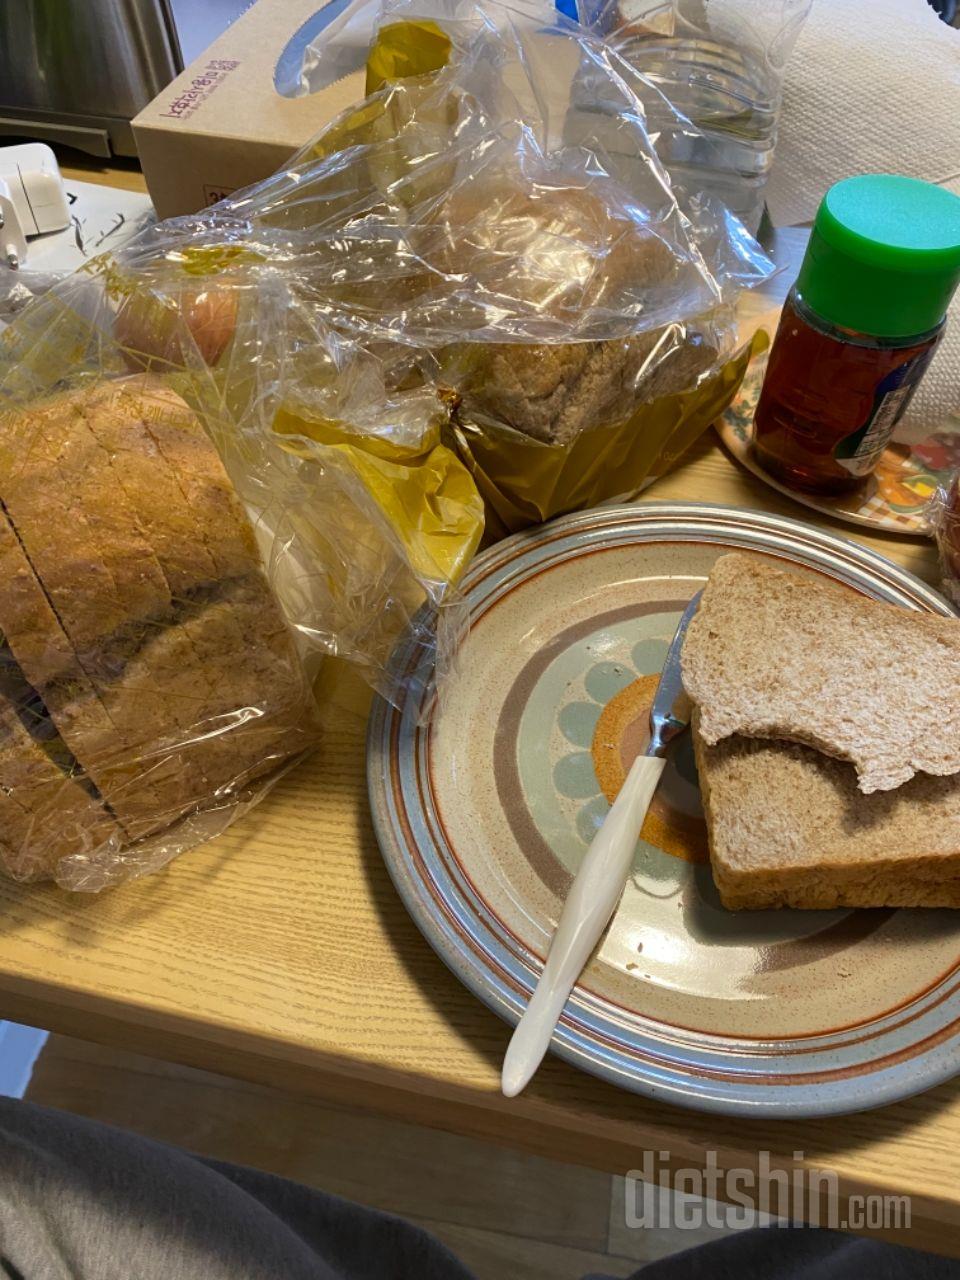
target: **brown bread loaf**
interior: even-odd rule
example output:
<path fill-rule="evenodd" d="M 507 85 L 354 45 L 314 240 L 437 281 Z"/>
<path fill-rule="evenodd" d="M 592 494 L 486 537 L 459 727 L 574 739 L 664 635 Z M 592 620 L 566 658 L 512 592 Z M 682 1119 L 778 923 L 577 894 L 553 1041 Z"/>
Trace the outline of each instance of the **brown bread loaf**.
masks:
<path fill-rule="evenodd" d="M 83 668 L 6 514 L 0 509 L 0 629 L 27 683 L 36 690 L 71 755 L 84 761 L 84 767 L 101 794 L 109 794 L 113 813 L 143 822 L 142 814 L 159 810 L 159 801 L 144 778 L 138 759 L 118 736 L 102 697 Z"/>
<path fill-rule="evenodd" d="M 137 841 L 195 810 L 231 804 L 250 780 L 306 749 L 315 741 L 309 694 L 291 636 L 262 573 L 253 532 L 215 449 L 195 414 L 156 377 L 140 375 L 63 394 L 23 413 L 3 415 L 0 427 L 0 624 L 17 664 L 77 775 L 84 801 L 111 823 L 114 814 L 127 841 Z M 11 770 L 25 741 L 11 720 Z"/>

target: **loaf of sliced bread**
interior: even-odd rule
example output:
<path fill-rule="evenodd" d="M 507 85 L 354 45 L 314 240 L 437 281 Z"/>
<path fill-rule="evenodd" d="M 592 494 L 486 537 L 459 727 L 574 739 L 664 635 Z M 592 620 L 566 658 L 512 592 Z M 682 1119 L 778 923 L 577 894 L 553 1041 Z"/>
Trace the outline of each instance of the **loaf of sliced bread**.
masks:
<path fill-rule="evenodd" d="M 960 907 L 960 778 L 919 775 L 895 790 L 865 795 L 859 790 L 854 766 L 797 744 L 732 736 L 710 746 L 699 733 L 695 712 L 693 734 L 702 798 L 708 826 L 712 874 L 724 907 L 734 909 L 873 907 Z"/>
<path fill-rule="evenodd" d="M 783 571 L 763 556 L 735 553 L 716 561 L 684 644 L 682 663 L 684 685 L 698 707 L 704 743 L 714 745 L 731 735 L 796 741 L 854 765 L 862 793 L 897 789 L 917 773 L 946 776 L 960 772 L 960 621 L 874 601 L 829 580 Z"/>
<path fill-rule="evenodd" d="M 0 686 L 0 794 L 12 802 L 0 838 L 7 868 L 16 874 L 51 873 L 57 858 L 89 852 L 101 834 L 103 847 L 135 843 L 193 813 L 227 808 L 246 795 L 246 784 L 314 745 L 316 735 L 309 692 L 292 638 L 262 571 L 254 535 L 216 450 L 195 413 L 159 379 L 144 374 L 65 393 L 24 412 L 5 414 L 0 432 L 0 626 L 24 695 L 57 749 L 36 739 Z M 47 816 L 62 819 L 63 840 L 42 839 L 38 817 L 41 795 Z M 59 783 L 60 808 L 49 805 Z"/>
<path fill-rule="evenodd" d="M 127 694 L 127 666 L 134 656 L 169 629 L 181 627 L 163 571 L 124 490 L 117 466 L 92 431 L 86 414 L 87 394 L 58 396 L 7 422 L 0 443 L 0 497 L 28 558 L 71 643 L 78 662 L 106 712 L 111 731 L 69 743 L 116 808 L 131 838 L 143 837 L 179 815 L 193 794 L 209 790 L 199 760 L 195 776 L 187 780 L 177 762 L 164 755 L 145 760 L 145 745 L 173 730 L 184 739 L 195 721 L 191 709 L 209 698 L 208 678 L 184 644 L 175 668 L 156 667 L 153 680 L 139 686 L 136 699 Z M 97 416 L 127 426 L 115 405 L 105 404 Z M 125 758 L 136 786 L 116 776 L 115 758 Z M 49 520 L 50 507 L 60 512 L 72 534 L 65 540 L 58 522 Z"/>

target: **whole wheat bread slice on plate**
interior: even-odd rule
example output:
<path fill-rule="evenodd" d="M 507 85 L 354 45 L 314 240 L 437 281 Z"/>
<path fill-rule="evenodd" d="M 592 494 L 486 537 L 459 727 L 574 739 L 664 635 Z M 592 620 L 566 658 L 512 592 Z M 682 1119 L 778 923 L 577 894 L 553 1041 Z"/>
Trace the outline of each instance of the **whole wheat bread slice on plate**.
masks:
<path fill-rule="evenodd" d="M 712 874 L 724 906 L 733 909 L 873 907 L 960 907 L 960 778 L 919 775 L 896 790 L 865 795 L 858 789 L 854 767 L 799 744 L 734 736 L 709 746 L 698 731 L 695 713 L 693 731 L 702 798 L 708 825 Z"/>
<path fill-rule="evenodd" d="M 865 598 L 845 586 L 780 570 L 763 557 L 738 553 L 721 557 L 713 567 L 699 609 L 690 626 L 682 655 L 683 684 L 699 708 L 702 739 L 711 746 L 734 734 L 800 742 L 855 765 L 863 793 L 895 789 L 918 773 L 950 776 L 960 771 L 960 620 L 902 609 Z"/>

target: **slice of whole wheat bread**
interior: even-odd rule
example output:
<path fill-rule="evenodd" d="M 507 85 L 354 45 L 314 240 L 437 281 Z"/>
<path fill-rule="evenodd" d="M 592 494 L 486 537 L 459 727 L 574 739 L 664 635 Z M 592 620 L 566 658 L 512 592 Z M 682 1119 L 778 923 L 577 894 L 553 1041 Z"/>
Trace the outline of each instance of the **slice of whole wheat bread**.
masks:
<path fill-rule="evenodd" d="M 154 380 L 139 377 L 103 383 L 83 395 L 81 406 L 87 424 L 112 463 L 117 484 L 123 489 L 129 508 L 156 557 L 175 610 L 201 589 L 210 589 L 221 576 L 200 535 L 199 518 L 184 495 L 173 470 L 159 452 L 143 420 L 152 409 Z M 237 650 L 242 649 L 242 635 L 232 616 L 227 616 L 221 635 L 197 628 L 190 616 L 182 621 L 212 690 L 229 681 Z"/>
<path fill-rule="evenodd" d="M 732 909 L 875 907 L 960 907 L 960 777 L 917 776 L 894 791 L 865 795 L 858 789 L 854 767 L 798 744 L 732 736 L 709 746 L 698 731 L 694 714 L 694 745 L 709 836 L 712 873 L 724 907 Z"/>
<path fill-rule="evenodd" d="M 854 764 L 863 793 L 896 789 L 919 772 L 950 776 L 960 771 L 960 621 L 870 600 L 844 586 L 780 570 L 763 557 L 738 553 L 721 557 L 714 565 L 698 611 L 689 628 L 682 656 L 684 686 L 699 708 L 702 738 L 711 746 L 731 735 L 794 740 Z"/>
<path fill-rule="evenodd" d="M 114 434 L 125 437 L 128 425 L 119 404 L 101 395 L 97 414 L 88 412 L 94 397 L 88 392 L 51 398 L 43 408 L 43 431 L 48 447 L 55 452 L 59 474 L 70 479 L 71 499 L 89 531 L 90 542 L 105 569 L 126 615 L 126 624 L 113 635 L 105 634 L 78 655 L 99 689 L 122 673 L 130 648 L 137 650 L 161 629 L 179 625 L 168 580 L 157 555 L 144 532 L 138 506 L 149 507 L 158 484 L 155 475 L 144 477 L 144 496 L 131 499 L 125 486 L 125 472 L 131 469 L 127 458 L 118 458 Z M 134 748 L 168 724 L 188 731 L 195 723 L 193 709 L 208 699 L 217 673 L 203 664 L 188 644 L 182 647 L 184 659 L 172 670 L 157 669 L 153 685 L 133 706 L 121 705 L 110 714 L 117 729 Z M 52 478 L 48 467 L 35 473 L 33 489 L 39 497 L 48 492 Z M 39 408 L 27 422 L 27 440 L 34 440 L 41 429 Z M 194 768 L 193 789 L 204 795 L 205 781 L 198 762 Z"/>
<path fill-rule="evenodd" d="M 83 761 L 83 766 L 102 795 L 110 795 L 113 811 L 123 824 L 128 817 L 138 818 L 159 806 L 149 787 L 137 784 L 141 770 L 114 726 L 101 694 L 83 668 L 5 512 L 0 507 L 0 629 L 28 684 L 37 691 L 71 754 Z M 135 809 L 127 813 L 131 800 Z"/>
<path fill-rule="evenodd" d="M 231 623 L 237 630 L 246 666 L 259 672 L 264 700 L 274 706 L 287 701 L 291 708 L 304 704 L 304 678 L 292 639 L 275 598 L 264 577 L 255 537 L 246 515 L 220 458 L 196 417 L 179 398 L 155 378 L 124 379 L 127 393 L 140 399 L 143 422 L 161 456 L 172 472 L 194 519 L 194 527 L 219 581 L 232 583 L 229 593 L 232 601 Z"/>
<path fill-rule="evenodd" d="M 5 871 L 16 879 L 27 880 L 50 877 L 61 857 L 93 847 L 119 848 L 123 833 L 64 745 L 34 690 L 28 685 L 5 643 L 0 642 L 0 833 Z"/>

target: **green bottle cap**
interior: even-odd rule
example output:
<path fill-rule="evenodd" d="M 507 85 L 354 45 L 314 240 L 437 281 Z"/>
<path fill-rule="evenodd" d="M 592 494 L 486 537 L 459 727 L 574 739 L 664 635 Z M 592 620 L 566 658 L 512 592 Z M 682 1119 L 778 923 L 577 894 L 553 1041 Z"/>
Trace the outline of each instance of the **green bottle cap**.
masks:
<path fill-rule="evenodd" d="M 863 175 L 842 180 L 831 187 L 821 202 L 796 286 L 801 298 L 815 313 L 834 325 L 876 337 L 903 338 L 922 335 L 939 325 L 960 279 L 960 198 L 944 188 L 912 178 L 890 175 Z"/>

